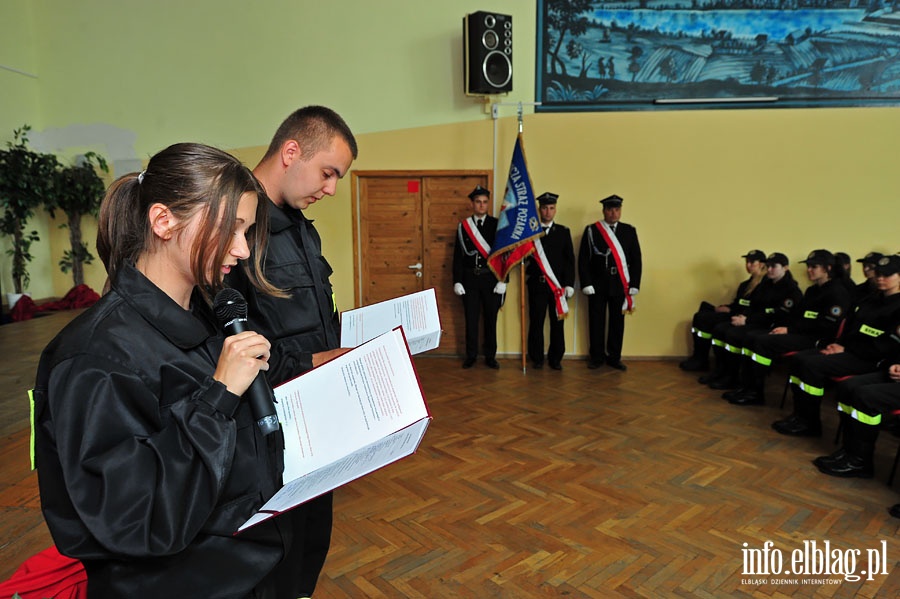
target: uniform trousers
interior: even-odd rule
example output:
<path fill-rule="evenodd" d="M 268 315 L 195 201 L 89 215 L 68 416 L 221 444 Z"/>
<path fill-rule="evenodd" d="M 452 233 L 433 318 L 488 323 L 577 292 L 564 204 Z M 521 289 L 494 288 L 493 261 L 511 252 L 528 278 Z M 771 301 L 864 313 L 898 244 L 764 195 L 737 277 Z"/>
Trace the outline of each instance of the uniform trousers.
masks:
<path fill-rule="evenodd" d="M 593 295 L 588 296 L 589 320 L 589 352 L 591 362 L 598 364 L 603 362 L 616 363 L 621 360 L 624 332 L 624 322 L 625 318 L 622 308 L 625 298 L 624 294 L 618 295 L 609 295 L 599 291 Z M 607 333 L 607 315 L 608 317 L 608 336 Z"/>
<path fill-rule="evenodd" d="M 815 428 L 820 427 L 820 406 L 825 386 L 830 378 L 871 373 L 877 366 L 870 360 L 861 358 L 850 352 L 823 355 L 816 348 L 799 352 L 791 360 L 789 368 L 791 386 L 793 390 L 794 402 L 793 410 L 795 415 Z"/>
<path fill-rule="evenodd" d="M 474 359 L 478 356 L 479 319 L 483 320 L 483 332 L 484 336 L 483 351 L 485 358 L 490 360 L 495 358 L 497 349 L 497 339 L 496 332 L 497 316 L 501 305 L 502 295 L 493 292 L 498 281 L 493 273 L 488 269 L 480 269 L 477 275 L 475 269 L 466 268 L 463 273 L 462 284 L 466 292 L 461 298 L 464 307 L 466 338 L 465 344 L 466 359 Z"/>
<path fill-rule="evenodd" d="M 815 347 L 816 339 L 809 335 L 787 333 L 774 335 L 766 331 L 757 330 L 748 334 L 745 343 L 745 348 L 750 351 L 745 353 L 742 363 L 741 380 L 745 388 L 761 391 L 765 382 L 765 378 L 769 371 L 774 360 L 787 353 L 801 351 Z"/>
<path fill-rule="evenodd" d="M 855 376 L 840 384 L 838 388 L 838 409 L 861 423 L 876 426 L 881 423 L 881 417 L 900 409 L 900 383 L 890 379 L 886 372 L 876 372 L 868 374 Z"/>
<path fill-rule="evenodd" d="M 540 364 L 544 362 L 544 322 L 549 310 L 550 340 L 547 355 L 548 362 L 552 365 L 559 365 L 565 351 L 564 326 L 564 321 L 559 319 L 556 314 L 555 299 L 553 292 L 547 284 L 538 278 L 533 284 L 529 279 L 528 286 L 529 312 L 528 354 L 533 363 Z"/>

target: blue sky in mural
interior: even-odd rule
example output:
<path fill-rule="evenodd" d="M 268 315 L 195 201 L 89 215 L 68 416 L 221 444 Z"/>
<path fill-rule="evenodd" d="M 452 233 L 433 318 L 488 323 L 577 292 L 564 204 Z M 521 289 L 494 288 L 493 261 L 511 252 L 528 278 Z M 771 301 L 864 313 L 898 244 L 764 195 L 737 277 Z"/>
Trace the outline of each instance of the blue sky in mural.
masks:
<path fill-rule="evenodd" d="M 734 102 L 763 100 L 781 105 L 853 105 L 873 102 L 893 104 L 900 102 L 900 1 L 895 14 L 892 0 L 631 0 L 610 1 L 566 0 L 538 0 L 537 100 L 543 103 L 540 110 L 652 109 L 662 103 L 702 101 Z"/>

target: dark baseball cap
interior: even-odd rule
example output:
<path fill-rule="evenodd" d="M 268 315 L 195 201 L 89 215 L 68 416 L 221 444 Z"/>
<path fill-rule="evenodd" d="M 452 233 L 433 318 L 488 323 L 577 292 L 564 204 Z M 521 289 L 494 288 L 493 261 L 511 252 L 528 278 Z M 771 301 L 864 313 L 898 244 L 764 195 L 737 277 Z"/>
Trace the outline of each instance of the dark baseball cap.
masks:
<path fill-rule="evenodd" d="M 764 262 L 766 259 L 766 254 L 761 250 L 756 249 L 750 250 L 747 254 L 740 256 L 748 261 Z"/>
<path fill-rule="evenodd" d="M 881 257 L 875 265 L 875 272 L 877 276 L 890 276 L 894 274 L 900 273 L 900 255 L 895 254 L 893 255 L 886 255 Z"/>
<path fill-rule="evenodd" d="M 790 262 L 786 255 L 778 252 L 774 252 L 766 257 L 765 261 L 767 265 L 779 264 L 783 266 L 788 266 Z"/>
<path fill-rule="evenodd" d="M 866 254 L 863 258 L 857 259 L 857 262 L 865 264 L 875 265 L 883 255 L 882 253 L 873 251 Z"/>
<path fill-rule="evenodd" d="M 834 254 L 825 249 L 818 249 L 812 251 L 805 260 L 801 260 L 800 263 L 804 263 L 809 266 L 820 265 L 834 265 L 836 260 Z"/>

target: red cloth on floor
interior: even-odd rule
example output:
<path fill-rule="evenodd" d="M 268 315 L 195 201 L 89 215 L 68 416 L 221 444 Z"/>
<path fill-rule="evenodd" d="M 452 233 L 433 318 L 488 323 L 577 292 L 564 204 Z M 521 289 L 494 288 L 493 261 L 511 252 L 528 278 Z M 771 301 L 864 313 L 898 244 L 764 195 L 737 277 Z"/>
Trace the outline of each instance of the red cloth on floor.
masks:
<path fill-rule="evenodd" d="M 87 285 L 82 284 L 74 287 L 60 300 L 37 306 L 29 296 L 23 296 L 16 303 L 11 311 L 10 316 L 13 321 L 20 321 L 32 319 L 35 313 L 40 312 L 82 308 L 92 306 L 101 297 Z"/>
<path fill-rule="evenodd" d="M 17 592 L 22 599 L 87 599 L 87 578 L 81 562 L 61 555 L 54 545 L 26 560 L 13 575 L 10 579 L 0 582 L 0 597 L 5 599 L 11 597 Z"/>

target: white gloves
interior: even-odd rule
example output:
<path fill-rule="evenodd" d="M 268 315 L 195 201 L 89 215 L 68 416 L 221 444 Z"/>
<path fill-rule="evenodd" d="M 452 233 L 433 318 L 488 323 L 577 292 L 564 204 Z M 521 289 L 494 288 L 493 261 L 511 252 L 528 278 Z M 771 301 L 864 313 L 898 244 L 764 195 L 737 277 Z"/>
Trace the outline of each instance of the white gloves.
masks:
<path fill-rule="evenodd" d="M 504 282 L 497 282 L 493 290 L 493 293 L 498 294 L 504 294 L 506 291 L 507 284 Z"/>
<path fill-rule="evenodd" d="M 588 286 L 582 288 L 582 290 L 583 294 L 588 296 L 593 295 L 595 294 L 595 290 L 592 284 Z"/>
<path fill-rule="evenodd" d="M 567 299 L 572 297 L 573 296 L 575 291 L 573 287 L 569 286 L 564 287 L 565 296 Z"/>
<path fill-rule="evenodd" d="M 633 296 L 638 294 L 640 289 L 632 287 L 630 288 L 629 289 L 629 295 Z"/>
<path fill-rule="evenodd" d="M 453 289 L 454 293 L 459 296 L 465 295 L 466 292 L 464 286 L 460 283 L 455 283 Z"/>

